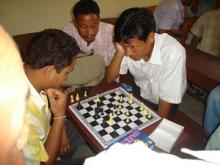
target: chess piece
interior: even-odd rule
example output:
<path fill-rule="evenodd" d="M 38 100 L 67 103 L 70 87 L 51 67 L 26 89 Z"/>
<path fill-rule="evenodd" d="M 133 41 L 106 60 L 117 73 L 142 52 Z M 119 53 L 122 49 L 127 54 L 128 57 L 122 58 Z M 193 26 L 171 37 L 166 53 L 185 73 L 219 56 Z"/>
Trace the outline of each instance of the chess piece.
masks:
<path fill-rule="evenodd" d="M 121 109 L 122 108 L 122 104 L 120 102 L 118 108 Z"/>
<path fill-rule="evenodd" d="M 80 100 L 79 95 L 77 92 L 76 97 L 76 101 L 78 102 Z"/>
<path fill-rule="evenodd" d="M 126 123 L 129 123 L 129 117 L 127 115 L 126 119 Z"/>
<path fill-rule="evenodd" d="M 95 110 L 95 114 L 94 118 L 97 119 L 99 118 L 98 112 L 99 112 L 98 108 L 96 106 Z"/>
<path fill-rule="evenodd" d="M 100 102 L 99 95 L 97 94 L 96 98 L 96 102 Z"/>
<path fill-rule="evenodd" d="M 133 97 L 132 92 L 129 97 L 129 99 L 128 103 L 131 105 L 133 102 Z"/>
<path fill-rule="evenodd" d="M 127 116 L 129 116 L 129 110 L 127 110 L 126 115 Z"/>
<path fill-rule="evenodd" d="M 87 91 L 84 92 L 84 97 L 85 97 L 89 96 L 87 95 Z"/>
<path fill-rule="evenodd" d="M 120 103 L 122 103 L 122 99 L 123 101 L 122 96 L 120 96 L 120 101 L 119 99 Z"/>
<path fill-rule="evenodd" d="M 70 95 L 70 102 L 73 103 L 74 103 L 74 99 L 73 95 Z"/>
<path fill-rule="evenodd" d="M 78 92 L 76 96 L 76 101 L 78 102 L 77 109 L 79 109 L 79 110 L 83 108 L 81 104 L 80 105 L 80 100 Z"/>
<path fill-rule="evenodd" d="M 110 112 L 109 117 L 109 118 L 108 122 L 111 126 L 113 122 L 112 116 L 112 112 L 111 114 Z"/>
<path fill-rule="evenodd" d="M 120 113 L 120 108 L 118 108 L 117 113 L 117 115 L 120 115 L 121 111 Z"/>
<path fill-rule="evenodd" d="M 142 111 L 144 106 L 142 101 L 140 108 L 140 111 Z"/>

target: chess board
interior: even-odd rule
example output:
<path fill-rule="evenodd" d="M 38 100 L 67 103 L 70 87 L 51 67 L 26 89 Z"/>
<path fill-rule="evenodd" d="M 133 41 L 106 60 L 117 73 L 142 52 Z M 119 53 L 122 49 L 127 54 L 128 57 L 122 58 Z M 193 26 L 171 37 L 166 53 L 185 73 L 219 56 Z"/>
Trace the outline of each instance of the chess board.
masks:
<path fill-rule="evenodd" d="M 146 115 L 146 111 L 140 110 L 141 102 L 134 97 L 133 98 L 133 103 L 129 104 L 128 102 L 130 94 L 126 91 L 123 88 L 119 87 L 101 94 L 99 94 L 100 104 L 101 110 L 97 113 L 95 110 L 97 106 L 96 101 L 96 96 L 92 97 L 80 102 L 81 106 L 79 109 L 78 103 L 73 104 L 69 106 L 70 109 L 75 115 L 102 146 L 103 148 L 107 148 L 111 144 L 118 140 L 120 138 L 127 135 L 127 134 L 136 129 L 140 130 L 154 123 L 160 119 L 160 117 L 146 106 L 149 115 Z M 119 98 L 122 98 L 122 104 L 121 102 L 122 107 L 120 110 L 120 114 L 118 114 Z M 109 123 L 109 114 L 112 113 L 112 121 L 113 122 Z M 128 113 L 129 110 L 129 115 Z"/>

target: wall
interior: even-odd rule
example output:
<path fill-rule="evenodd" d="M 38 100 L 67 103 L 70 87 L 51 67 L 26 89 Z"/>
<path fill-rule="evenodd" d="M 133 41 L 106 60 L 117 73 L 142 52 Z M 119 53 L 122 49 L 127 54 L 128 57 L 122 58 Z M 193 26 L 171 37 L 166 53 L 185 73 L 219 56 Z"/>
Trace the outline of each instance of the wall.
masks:
<path fill-rule="evenodd" d="M 73 5 L 78 1 L 76 0 L 0 0 L 0 22 L 7 30 L 11 35 L 14 35 L 27 33 L 34 32 L 42 30 L 46 28 L 61 28 L 71 20 L 71 9 Z M 153 5 L 158 4 L 160 0 L 96 0 L 101 9 L 101 18 L 115 17 L 119 15 L 121 11 L 127 8 L 131 7 L 140 6 L 138 7 L 145 6 L 149 6 Z"/>

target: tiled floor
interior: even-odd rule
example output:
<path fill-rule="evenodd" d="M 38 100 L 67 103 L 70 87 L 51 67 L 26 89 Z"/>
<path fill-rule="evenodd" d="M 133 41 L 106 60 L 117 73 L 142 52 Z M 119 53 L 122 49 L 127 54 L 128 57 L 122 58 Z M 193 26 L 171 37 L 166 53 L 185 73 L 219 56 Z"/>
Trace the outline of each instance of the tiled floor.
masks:
<path fill-rule="evenodd" d="M 183 112 L 189 117 L 193 120 L 197 122 L 198 124 L 202 126 L 203 121 L 204 109 L 204 103 L 203 103 L 200 101 L 199 101 L 191 96 L 187 94 L 185 94 L 183 98 L 183 102 L 180 105 L 179 110 Z"/>

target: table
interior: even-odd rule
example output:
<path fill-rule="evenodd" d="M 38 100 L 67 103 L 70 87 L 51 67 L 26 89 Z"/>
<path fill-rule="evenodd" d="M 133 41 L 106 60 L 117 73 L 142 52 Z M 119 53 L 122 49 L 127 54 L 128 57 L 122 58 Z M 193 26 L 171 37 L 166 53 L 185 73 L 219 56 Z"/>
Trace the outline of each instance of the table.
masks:
<path fill-rule="evenodd" d="M 182 157 L 189 157 L 178 150 L 183 147 L 187 147 L 193 149 L 203 149 L 206 141 L 207 139 L 203 133 L 202 134 L 202 129 L 199 125 L 194 122 L 181 112 L 177 112 L 179 113 L 174 117 L 173 121 L 184 126 L 185 127 L 183 132 L 171 152 L 172 153 Z M 103 150 L 102 146 L 101 146 L 86 128 L 82 125 L 74 114 L 68 109 L 67 110 L 67 115 L 68 117 L 79 130 L 80 132 L 94 150 L 97 153 Z M 108 90 L 115 88 L 119 86 L 119 84 L 115 82 L 111 83 L 108 84 L 104 79 L 97 86 L 89 88 L 89 97 L 94 96 L 98 93 L 101 93 Z M 149 135 L 156 127 L 159 123 L 159 121 L 142 130 L 145 133 Z M 70 104 L 70 97 L 68 100 L 68 104 Z"/>

